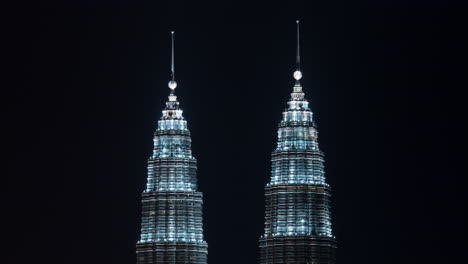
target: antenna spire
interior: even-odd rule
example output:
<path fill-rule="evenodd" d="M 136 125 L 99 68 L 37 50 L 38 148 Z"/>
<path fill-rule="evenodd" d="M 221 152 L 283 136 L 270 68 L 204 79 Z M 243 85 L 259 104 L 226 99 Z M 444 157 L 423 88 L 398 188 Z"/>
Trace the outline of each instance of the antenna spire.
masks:
<path fill-rule="evenodd" d="M 177 84 L 175 81 L 175 73 L 174 56 L 174 31 L 171 31 L 171 52 L 172 50 L 171 57 L 171 76 L 172 78 L 168 85 L 170 89 L 174 90 L 177 86 Z"/>
<path fill-rule="evenodd" d="M 296 62 L 297 70 L 300 71 L 300 41 L 299 20 L 296 21 L 297 25 L 297 47 Z"/>
<path fill-rule="evenodd" d="M 302 78 L 302 74 L 300 70 L 300 39 L 299 22 L 301 21 L 297 20 L 296 19 L 297 27 L 297 38 L 296 63 L 296 70 L 293 75 L 296 80 L 296 85 L 294 86 L 300 86 L 299 80 Z"/>

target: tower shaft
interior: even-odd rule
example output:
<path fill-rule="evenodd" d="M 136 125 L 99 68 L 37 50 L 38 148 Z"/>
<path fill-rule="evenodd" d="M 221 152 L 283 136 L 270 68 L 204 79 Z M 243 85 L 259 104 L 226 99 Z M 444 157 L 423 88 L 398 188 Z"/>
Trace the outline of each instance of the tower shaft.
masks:
<path fill-rule="evenodd" d="M 207 244 L 203 239 L 202 209 L 203 199 L 202 193 L 197 190 L 196 159 L 192 156 L 190 131 L 188 129 L 174 91 L 177 86 L 174 80 L 174 57 L 172 56 L 171 63 L 172 79 L 168 87 L 172 89 L 153 138 L 154 144 L 153 153 L 148 162 L 148 169 L 147 186 L 142 195 L 142 214 L 141 237 L 136 246 L 137 264 L 207 264 Z M 172 45 L 173 43 L 173 31 L 172 33 Z"/>
<path fill-rule="evenodd" d="M 265 222 L 265 234 L 260 238 L 261 264 L 311 264 L 335 264 L 336 241 L 332 234 L 330 210 L 330 199 L 331 193 L 329 185 L 325 182 L 324 161 L 324 153 L 318 149 L 318 133 L 310 110 L 302 92 L 302 87 L 295 86 L 289 102 L 289 107 L 283 114 L 283 119 L 279 125 L 277 148 L 272 154 L 271 180 L 265 188 L 266 201 Z"/>
<path fill-rule="evenodd" d="M 330 206 L 330 199 L 331 193 L 330 186 L 326 183 L 324 167 L 324 155 L 318 145 L 318 131 L 303 91 L 299 81 L 302 77 L 300 70 L 299 44 L 298 42 L 296 60 L 297 68 L 293 75 L 296 80 L 287 108 L 283 113 L 283 117 L 279 125 L 277 146 L 272 155 L 271 178 L 265 189 L 266 200 L 265 223 L 265 233 L 260 239 L 260 264 L 336 264 L 336 242 L 332 232 Z M 299 43 L 299 26 L 297 39 Z"/>

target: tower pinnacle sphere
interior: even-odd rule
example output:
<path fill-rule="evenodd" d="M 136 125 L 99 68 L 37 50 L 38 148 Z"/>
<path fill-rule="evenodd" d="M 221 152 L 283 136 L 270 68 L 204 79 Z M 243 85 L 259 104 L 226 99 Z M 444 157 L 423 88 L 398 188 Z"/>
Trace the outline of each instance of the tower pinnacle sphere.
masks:
<path fill-rule="evenodd" d="M 177 87 L 177 83 L 174 81 L 170 81 L 168 84 L 169 88 L 173 90 Z"/>
<path fill-rule="evenodd" d="M 297 70 L 298 71 L 295 71 L 293 75 L 296 80 L 300 80 L 302 78 L 302 74 L 301 71 Z"/>

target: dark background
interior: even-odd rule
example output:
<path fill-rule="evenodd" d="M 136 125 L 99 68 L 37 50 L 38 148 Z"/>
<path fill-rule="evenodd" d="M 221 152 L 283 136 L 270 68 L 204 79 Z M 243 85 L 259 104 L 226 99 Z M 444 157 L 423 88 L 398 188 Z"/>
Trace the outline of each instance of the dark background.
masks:
<path fill-rule="evenodd" d="M 152 136 L 169 92 L 167 86 L 170 76 L 170 30 L 176 30 L 176 61 L 177 93 L 192 134 L 194 155 L 198 160 L 199 189 L 204 193 L 204 233 L 209 246 L 209 264 L 259 263 L 258 239 L 263 232 L 264 187 L 269 178 L 270 154 L 276 143 L 276 128 L 292 89 L 295 58 L 295 19 L 301 19 L 301 30 L 303 86 L 319 126 L 321 147 L 326 154 L 327 178 L 333 189 L 333 228 L 339 244 L 338 263 L 459 263 L 464 257 L 465 229 L 462 160 L 465 149 L 461 144 L 462 128 L 465 122 L 461 90 L 466 89 L 457 78 L 466 74 L 458 48 L 462 48 L 464 31 L 455 27 L 460 21 L 454 11 L 460 7 L 433 1 L 319 1 L 255 2 L 223 1 L 204 3 L 198 1 L 176 2 L 139 1 L 21 2 L 4 7 L 2 38 L 7 47 L 2 52 L 7 69 L 2 90 L 2 151 L 6 156 L 2 170 L 2 238 L 6 243 L 0 256 L 0 263 L 135 263 L 135 244 L 139 237 L 140 197 L 146 181 L 146 161 L 152 151 Z"/>

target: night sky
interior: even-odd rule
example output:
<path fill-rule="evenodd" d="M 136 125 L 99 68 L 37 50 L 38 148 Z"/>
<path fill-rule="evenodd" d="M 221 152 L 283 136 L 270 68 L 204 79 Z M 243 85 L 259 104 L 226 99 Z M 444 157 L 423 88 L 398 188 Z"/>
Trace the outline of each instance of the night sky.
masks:
<path fill-rule="evenodd" d="M 7 158 L 3 159 L 1 192 L 2 238 L 6 243 L 0 258 L 0 263 L 101 263 L 124 264 L 136 263 L 135 247 L 140 229 L 140 196 L 146 184 L 146 162 L 151 153 L 153 134 L 169 93 L 167 83 L 170 79 L 170 30 L 175 30 L 177 94 L 192 135 L 192 151 L 198 162 L 199 189 L 204 193 L 204 234 L 209 246 L 208 264 L 257 264 L 259 260 L 258 239 L 264 230 L 264 187 L 270 176 L 270 154 L 276 143 L 277 127 L 294 83 L 292 76 L 295 66 L 295 19 L 301 19 L 302 84 L 319 127 L 319 145 L 326 155 L 326 175 L 333 192 L 333 227 L 338 243 L 338 263 L 450 263 L 466 257 L 463 233 L 466 229 L 462 194 L 464 178 L 460 165 L 464 151 L 460 138 L 466 118 L 456 116 L 463 112 L 463 98 L 456 92 L 467 87 L 458 83 L 457 76 L 467 73 L 458 65 L 461 54 L 457 52 L 464 31 L 448 24 L 458 16 L 450 14 L 456 7 L 434 1 L 307 1 L 263 2 L 218 1 L 212 3 L 168 1 L 123 1 L 23 2 L 9 5 L 3 10 L 7 14 L 2 36 L 8 69 L 5 80 L 12 81 L 2 87 L 2 150 Z"/>

